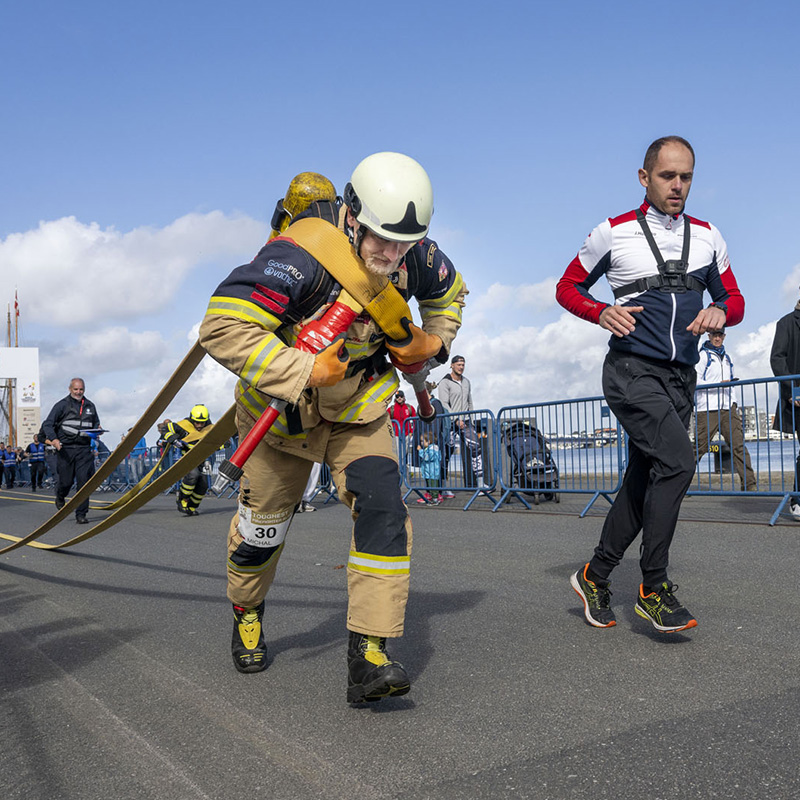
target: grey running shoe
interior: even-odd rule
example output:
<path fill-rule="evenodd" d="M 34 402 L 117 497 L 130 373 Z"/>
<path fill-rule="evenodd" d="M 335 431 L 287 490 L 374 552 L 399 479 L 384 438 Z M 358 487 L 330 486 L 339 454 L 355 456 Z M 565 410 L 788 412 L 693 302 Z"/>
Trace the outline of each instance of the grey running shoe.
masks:
<path fill-rule="evenodd" d="M 584 614 L 587 621 L 591 626 L 605 628 L 615 626 L 616 622 L 615 616 L 610 607 L 610 599 L 611 593 L 608 582 L 601 584 L 590 581 L 586 576 L 589 563 L 572 575 L 570 581 L 573 588 L 583 601 L 584 605 Z"/>

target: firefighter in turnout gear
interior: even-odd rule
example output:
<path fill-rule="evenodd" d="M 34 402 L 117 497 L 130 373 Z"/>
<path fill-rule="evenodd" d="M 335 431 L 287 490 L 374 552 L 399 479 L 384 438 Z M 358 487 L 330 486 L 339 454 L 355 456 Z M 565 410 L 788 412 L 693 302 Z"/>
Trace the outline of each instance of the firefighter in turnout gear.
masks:
<path fill-rule="evenodd" d="M 393 364 L 402 371 L 416 371 L 432 358 L 444 363 L 460 324 L 466 289 L 462 277 L 427 234 L 433 208 L 431 184 L 423 168 L 413 159 L 397 153 L 377 153 L 357 165 L 341 199 L 315 201 L 264 247 L 250 264 L 235 269 L 216 290 L 200 328 L 200 341 L 210 355 L 240 377 L 236 390 L 238 432 L 242 441 L 273 398 L 289 403 L 247 461 L 240 482 L 239 508 L 230 525 L 228 543 L 228 597 L 233 604 L 232 657 L 239 672 L 259 672 L 268 665 L 263 623 L 265 597 L 273 581 L 290 525 L 314 462 L 328 463 L 341 500 L 351 508 L 353 521 L 347 567 L 348 702 L 364 702 L 407 693 L 411 684 L 403 667 L 386 652 L 386 638 L 402 636 L 409 583 L 412 528 L 401 493 L 397 459 L 393 452 L 387 407 L 400 383 Z M 310 329 L 346 295 L 353 294 L 353 277 L 378 288 L 379 299 L 358 301 L 360 310 L 342 335 L 313 354 L 294 347 L 302 331 Z M 407 298 L 416 297 L 423 326 L 386 312 L 380 301 L 396 295 L 408 313 Z"/>
<path fill-rule="evenodd" d="M 211 424 L 208 408 L 203 404 L 194 405 L 188 417 L 177 422 L 168 422 L 166 434 L 164 438 L 165 444 L 183 452 L 190 450 L 202 437 L 205 428 Z M 199 506 L 208 489 L 208 481 L 204 471 L 205 463 L 191 470 L 180 482 L 177 500 L 177 507 L 179 512 L 187 516 L 197 516 Z"/>

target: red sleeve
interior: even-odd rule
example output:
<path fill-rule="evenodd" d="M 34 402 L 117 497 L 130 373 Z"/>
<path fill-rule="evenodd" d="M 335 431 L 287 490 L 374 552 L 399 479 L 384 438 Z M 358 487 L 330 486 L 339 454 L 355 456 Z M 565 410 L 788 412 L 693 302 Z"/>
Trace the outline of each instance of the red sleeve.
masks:
<path fill-rule="evenodd" d="M 599 324 L 599 317 L 601 313 L 609 304 L 596 300 L 588 291 L 585 284 L 590 274 L 585 270 L 577 255 L 570 263 L 556 286 L 556 298 L 558 303 L 573 314 L 588 321 Z"/>
<path fill-rule="evenodd" d="M 729 268 L 721 274 L 720 279 L 724 288 L 727 293 L 727 297 L 718 300 L 725 303 L 728 309 L 725 325 L 735 325 L 742 321 L 744 316 L 745 302 L 741 293 L 734 275 L 731 268 Z"/>

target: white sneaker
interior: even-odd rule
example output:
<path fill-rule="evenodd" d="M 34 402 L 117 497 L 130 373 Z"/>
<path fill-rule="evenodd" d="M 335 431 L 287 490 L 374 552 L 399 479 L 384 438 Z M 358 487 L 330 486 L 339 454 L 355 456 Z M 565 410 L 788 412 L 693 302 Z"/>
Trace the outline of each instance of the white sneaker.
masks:
<path fill-rule="evenodd" d="M 310 502 L 306 501 L 302 501 L 301 505 L 299 510 L 306 512 L 313 512 L 317 510 Z"/>
<path fill-rule="evenodd" d="M 795 503 L 791 503 L 789 509 L 790 514 L 796 521 L 800 521 L 800 504 Z"/>

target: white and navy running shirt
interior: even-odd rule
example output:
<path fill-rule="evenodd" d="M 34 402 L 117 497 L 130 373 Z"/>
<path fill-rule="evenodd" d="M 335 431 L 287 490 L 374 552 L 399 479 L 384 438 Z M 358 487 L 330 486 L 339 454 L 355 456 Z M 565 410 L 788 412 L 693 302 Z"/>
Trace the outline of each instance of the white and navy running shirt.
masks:
<path fill-rule="evenodd" d="M 659 275 L 657 263 L 634 211 L 608 219 L 592 231 L 558 283 L 556 293 L 557 301 L 571 313 L 597 324 L 601 313 L 609 305 L 592 297 L 589 290 L 603 274 L 613 291 L 646 277 Z M 639 292 L 633 291 L 617 298 L 616 305 L 643 305 L 644 310 L 636 314 L 635 330 L 622 338 L 611 335 L 609 349 L 693 366 L 698 360 L 697 337 L 685 330 L 703 308 L 703 294 L 691 289 L 681 293 L 670 293 L 654 288 Z M 687 274 L 704 286 L 714 302 L 727 304 L 726 326 L 735 325 L 743 319 L 744 302 L 731 269 L 725 242 L 717 228 L 707 222 L 690 217 L 690 245 Z M 685 224 L 683 215 L 667 216 L 645 201 L 640 207 L 664 260 L 681 259 Z"/>

